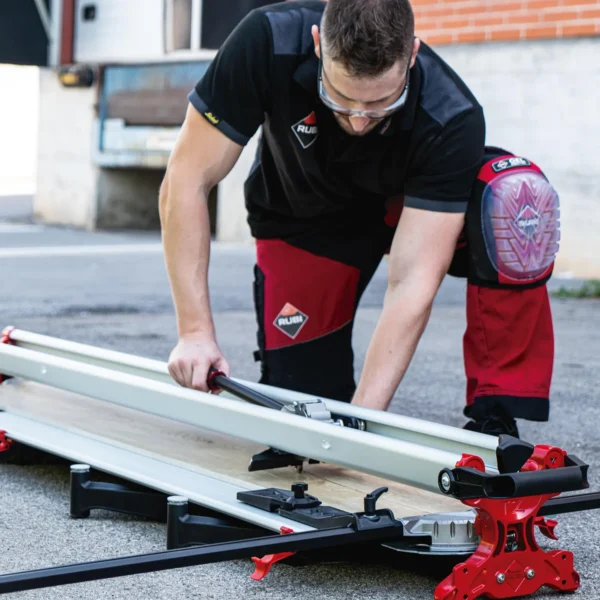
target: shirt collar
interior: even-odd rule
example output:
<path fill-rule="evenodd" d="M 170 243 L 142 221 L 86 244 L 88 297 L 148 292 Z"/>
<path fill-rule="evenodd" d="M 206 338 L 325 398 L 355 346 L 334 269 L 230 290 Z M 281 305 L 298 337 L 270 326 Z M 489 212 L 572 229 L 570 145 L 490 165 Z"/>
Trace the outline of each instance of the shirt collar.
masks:
<path fill-rule="evenodd" d="M 293 79 L 306 90 L 313 95 L 318 96 L 318 70 L 319 60 L 313 50 L 298 66 L 293 75 Z"/>

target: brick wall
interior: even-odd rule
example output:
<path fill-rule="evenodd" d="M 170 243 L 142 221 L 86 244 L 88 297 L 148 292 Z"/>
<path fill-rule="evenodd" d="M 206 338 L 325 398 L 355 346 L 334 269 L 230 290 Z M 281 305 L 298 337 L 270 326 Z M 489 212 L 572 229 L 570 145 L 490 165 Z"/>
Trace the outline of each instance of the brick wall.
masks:
<path fill-rule="evenodd" d="M 571 37 L 600 35 L 600 0 L 411 0 L 415 12 L 417 35 L 429 44 L 445 44 L 461 42 L 500 41 L 509 40 Z"/>

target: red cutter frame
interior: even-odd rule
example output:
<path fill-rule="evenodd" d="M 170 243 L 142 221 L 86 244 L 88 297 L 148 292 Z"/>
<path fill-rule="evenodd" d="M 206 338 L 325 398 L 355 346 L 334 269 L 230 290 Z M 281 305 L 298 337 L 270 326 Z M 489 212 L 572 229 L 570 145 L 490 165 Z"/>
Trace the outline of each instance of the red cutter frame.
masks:
<path fill-rule="evenodd" d="M 554 528 L 557 522 L 536 516 L 541 507 L 551 498 L 559 495 L 559 492 L 506 499 L 483 498 L 463 500 L 463 503 L 474 508 L 477 514 L 475 523 L 476 531 L 481 537 L 480 545 L 473 555 L 466 561 L 455 566 L 452 573 L 436 587 L 434 600 L 473 600 L 485 595 L 493 599 L 513 598 L 533 594 L 543 586 L 566 592 L 573 592 L 579 588 L 580 578 L 574 567 L 573 552 L 563 550 L 543 551 L 537 543 L 535 536 L 535 525 L 539 526 L 543 534 L 554 539 Z M 564 467 L 566 452 L 558 448 L 539 444 L 520 471 L 531 471 Z M 484 462 L 478 457 L 464 454 L 462 460 L 457 463 L 456 467 L 469 467 L 485 472 Z"/>

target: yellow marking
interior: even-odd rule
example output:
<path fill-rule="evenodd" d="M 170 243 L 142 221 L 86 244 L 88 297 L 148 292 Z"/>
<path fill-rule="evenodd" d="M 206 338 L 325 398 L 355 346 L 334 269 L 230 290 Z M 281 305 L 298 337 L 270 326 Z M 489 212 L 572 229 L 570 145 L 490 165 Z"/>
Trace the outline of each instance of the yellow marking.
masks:
<path fill-rule="evenodd" d="M 68 85 L 75 85 L 78 83 L 78 79 L 76 75 L 73 73 L 64 73 L 60 74 L 60 80 L 61 80 L 63 84 Z"/>
<path fill-rule="evenodd" d="M 220 122 L 220 118 L 219 120 L 216 116 L 214 116 L 212 112 L 205 112 L 204 114 L 211 122 L 212 123 L 216 125 L 217 124 Z"/>

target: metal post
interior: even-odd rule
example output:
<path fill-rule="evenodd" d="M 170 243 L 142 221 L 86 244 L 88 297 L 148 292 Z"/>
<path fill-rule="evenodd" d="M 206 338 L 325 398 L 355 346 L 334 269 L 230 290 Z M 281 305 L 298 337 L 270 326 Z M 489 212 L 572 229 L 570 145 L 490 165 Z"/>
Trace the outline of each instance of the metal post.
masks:
<path fill-rule="evenodd" d="M 188 513 L 188 498 L 181 496 L 169 496 L 167 499 L 167 550 L 181 548 L 179 532 L 180 533 L 179 523 L 181 518 L 185 517 Z"/>
<path fill-rule="evenodd" d="M 74 518 L 88 518 L 90 515 L 90 511 L 87 507 L 83 508 L 86 504 L 84 500 L 85 486 L 90 480 L 90 465 L 84 464 L 75 464 L 70 467 L 70 516 Z"/>
<path fill-rule="evenodd" d="M 201 49 L 202 37 L 201 33 L 202 25 L 202 8 L 203 0 L 192 0 L 191 32 L 191 51 L 198 51 Z"/>

